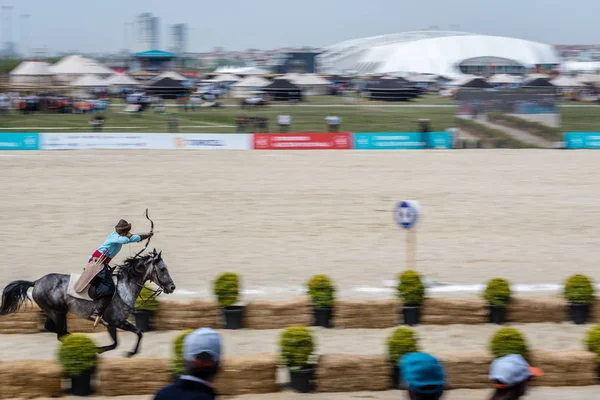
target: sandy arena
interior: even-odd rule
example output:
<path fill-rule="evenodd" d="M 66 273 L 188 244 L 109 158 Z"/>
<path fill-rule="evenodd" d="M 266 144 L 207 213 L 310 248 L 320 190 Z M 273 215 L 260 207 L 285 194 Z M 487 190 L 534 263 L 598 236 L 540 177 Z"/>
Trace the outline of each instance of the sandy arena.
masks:
<path fill-rule="evenodd" d="M 328 273 L 335 281 L 341 298 L 394 296 L 389 284 L 404 267 L 404 234 L 394 223 L 391 210 L 399 199 L 419 199 L 425 213 L 418 230 L 418 269 L 433 281 L 465 286 L 440 286 L 430 295 L 470 296 L 491 277 L 501 276 L 519 284 L 561 284 L 567 276 L 578 271 L 595 277 L 600 260 L 598 248 L 600 205 L 600 160 L 595 152 L 551 150 L 353 151 L 126 151 L 0 152 L 2 195 L 0 199 L 0 235 L 4 265 L 0 272 L 0 288 L 16 279 L 34 280 L 47 273 L 81 271 L 92 251 L 103 241 L 121 217 L 133 223 L 135 233 L 150 229 L 143 212 L 147 206 L 158 230 L 150 246 L 162 250 L 178 288 L 172 299 L 191 297 L 212 298 L 212 280 L 223 271 L 239 272 L 243 280 L 244 298 L 283 299 L 297 296 L 308 278 L 317 273 Z M 117 261 L 134 254 L 141 246 L 123 247 Z M 557 293 L 551 285 L 546 292 L 527 293 Z"/>

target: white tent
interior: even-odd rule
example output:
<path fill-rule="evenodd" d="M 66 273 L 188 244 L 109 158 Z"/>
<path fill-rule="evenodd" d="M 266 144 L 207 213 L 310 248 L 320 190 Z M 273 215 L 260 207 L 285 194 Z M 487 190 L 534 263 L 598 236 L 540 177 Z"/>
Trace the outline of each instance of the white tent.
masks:
<path fill-rule="evenodd" d="M 488 81 L 489 83 L 494 84 L 509 84 L 518 83 L 523 79 L 517 76 L 505 74 L 496 74 L 489 78 Z"/>
<path fill-rule="evenodd" d="M 129 87 L 141 85 L 139 84 L 141 83 L 126 74 L 114 74 L 106 79 L 105 82 L 110 86 L 118 86 Z"/>
<path fill-rule="evenodd" d="M 563 88 L 570 88 L 585 87 L 586 85 L 578 80 L 567 76 L 561 76 L 559 77 L 554 79 L 549 82 L 553 84 L 554 85 Z"/>
<path fill-rule="evenodd" d="M 592 84 L 596 84 L 596 85 L 600 84 L 600 74 L 581 74 L 576 77 L 576 78 L 579 82 Z"/>
<path fill-rule="evenodd" d="M 265 75 L 271 72 L 267 70 L 262 68 L 250 66 L 248 67 L 223 66 L 216 69 L 213 73 L 220 74 L 225 74 L 248 75 Z"/>
<path fill-rule="evenodd" d="M 306 95 L 324 95 L 329 93 L 329 87 L 331 82 L 324 78 L 318 75 L 314 74 L 296 74 L 290 73 L 280 78 L 285 79 L 293 83 L 301 88 Z"/>
<path fill-rule="evenodd" d="M 78 78 L 69 84 L 75 87 L 84 87 L 88 88 L 103 87 L 107 87 L 108 83 L 104 80 L 101 79 L 96 76 L 92 75 L 85 75 Z"/>
<path fill-rule="evenodd" d="M 250 96 L 252 92 L 257 91 L 264 87 L 269 85 L 271 82 L 261 77 L 255 76 L 248 76 L 248 77 L 236 83 L 231 86 L 231 96 L 237 98 L 244 98 Z"/>
<path fill-rule="evenodd" d="M 13 70 L 9 74 L 10 83 L 15 86 L 48 86 L 53 84 L 53 74 L 50 69 L 50 64 L 42 61 L 24 61 Z"/>
<path fill-rule="evenodd" d="M 241 78 L 235 75 L 231 74 L 221 74 L 214 78 L 214 82 L 238 82 L 242 80 Z"/>
<path fill-rule="evenodd" d="M 113 74 L 113 70 L 101 64 L 96 61 L 80 55 L 72 55 L 63 58 L 57 63 L 50 67 L 50 71 L 55 75 L 56 79 L 62 82 L 70 82 L 84 75 L 92 75 L 101 78 L 105 78 Z"/>
<path fill-rule="evenodd" d="M 412 82 L 419 83 L 436 83 L 439 77 L 438 75 L 430 74 L 418 74 L 420 75 L 416 75 L 406 76 L 405 78 L 410 81 Z M 397 74 L 397 76 L 402 76 L 399 74 Z"/>

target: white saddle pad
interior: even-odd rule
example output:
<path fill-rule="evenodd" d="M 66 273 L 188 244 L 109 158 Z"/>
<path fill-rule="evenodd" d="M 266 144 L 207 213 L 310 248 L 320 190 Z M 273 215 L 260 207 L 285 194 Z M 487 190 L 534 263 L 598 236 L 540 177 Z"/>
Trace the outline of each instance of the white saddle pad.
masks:
<path fill-rule="evenodd" d="M 75 283 L 77 282 L 81 275 L 82 274 L 71 273 L 68 288 L 68 295 L 75 298 L 84 300 L 89 301 L 94 301 L 89 295 L 89 291 L 91 284 L 89 284 L 80 292 L 82 293 L 77 293 L 74 288 Z M 112 276 L 113 281 L 116 287 L 117 281 L 117 276 Z"/>

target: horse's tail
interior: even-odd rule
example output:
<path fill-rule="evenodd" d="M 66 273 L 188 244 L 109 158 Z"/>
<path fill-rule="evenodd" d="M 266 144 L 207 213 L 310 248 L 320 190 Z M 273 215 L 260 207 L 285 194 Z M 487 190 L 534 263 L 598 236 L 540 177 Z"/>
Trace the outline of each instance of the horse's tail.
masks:
<path fill-rule="evenodd" d="M 19 280 L 11 283 L 4 288 L 2 295 L 2 302 L 0 306 L 0 315 L 6 315 L 18 312 L 21 306 L 28 298 L 27 293 L 29 288 L 34 287 L 35 282 Z"/>

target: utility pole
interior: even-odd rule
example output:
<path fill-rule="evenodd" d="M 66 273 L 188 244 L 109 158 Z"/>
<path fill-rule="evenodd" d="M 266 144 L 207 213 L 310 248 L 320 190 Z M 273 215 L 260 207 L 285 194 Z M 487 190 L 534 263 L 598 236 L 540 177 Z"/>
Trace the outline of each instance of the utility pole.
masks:
<path fill-rule="evenodd" d="M 29 25 L 28 21 L 31 16 L 30 14 L 21 14 L 21 52 L 24 58 L 28 58 L 30 55 L 30 44 L 29 29 Z"/>

